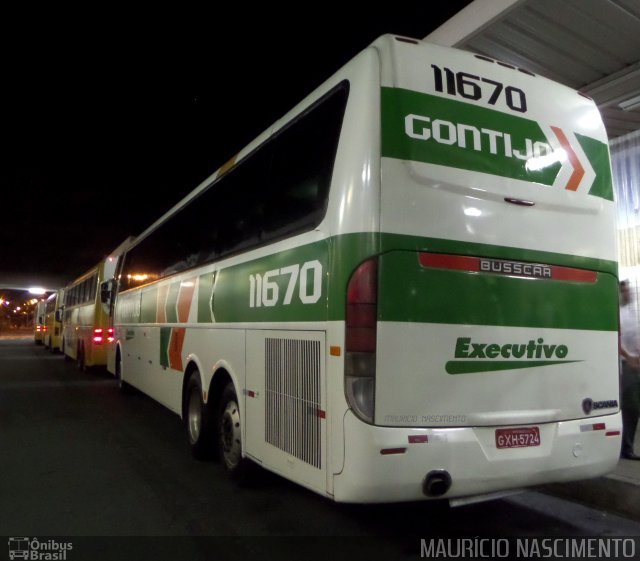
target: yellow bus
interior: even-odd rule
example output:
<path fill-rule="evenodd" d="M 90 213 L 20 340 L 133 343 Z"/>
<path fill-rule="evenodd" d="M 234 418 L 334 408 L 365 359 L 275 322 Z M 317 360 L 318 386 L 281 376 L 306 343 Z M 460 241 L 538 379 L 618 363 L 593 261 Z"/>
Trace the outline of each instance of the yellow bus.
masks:
<path fill-rule="evenodd" d="M 62 341 L 61 347 L 66 359 L 75 360 L 80 370 L 85 370 L 89 367 L 106 365 L 106 345 L 112 338 L 112 303 L 103 291 L 113 280 L 119 255 L 132 243 L 134 237 L 129 237 L 113 250 L 109 256 L 70 283 L 64 290 Z"/>
<path fill-rule="evenodd" d="M 44 332 L 43 339 L 44 347 L 49 349 L 52 354 L 62 349 L 62 309 L 64 294 L 64 289 L 59 289 L 50 295 L 44 304 L 45 311 L 44 316 Z"/>
<path fill-rule="evenodd" d="M 62 337 L 62 348 L 66 358 L 75 360 L 80 370 L 84 370 L 89 367 L 106 365 L 106 343 L 108 335 L 109 321 L 109 307 L 101 302 L 99 288 L 103 281 L 114 276 L 115 257 L 108 257 L 70 283 L 64 290 L 64 307 Z"/>
<path fill-rule="evenodd" d="M 45 301 L 41 300 L 36 305 L 34 313 L 34 341 L 36 345 L 40 345 L 43 343 L 43 339 L 45 326 Z"/>

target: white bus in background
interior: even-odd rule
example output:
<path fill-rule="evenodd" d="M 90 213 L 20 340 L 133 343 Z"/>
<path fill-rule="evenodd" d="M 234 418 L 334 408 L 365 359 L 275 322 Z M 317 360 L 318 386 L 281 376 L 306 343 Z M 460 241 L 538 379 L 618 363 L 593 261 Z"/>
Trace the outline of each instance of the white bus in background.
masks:
<path fill-rule="evenodd" d="M 44 332 L 43 341 L 44 347 L 49 349 L 53 353 L 57 352 L 62 350 L 62 314 L 64 294 L 64 289 L 58 289 L 49 296 L 45 302 L 44 327 Z"/>
<path fill-rule="evenodd" d="M 109 346 L 110 368 L 123 385 L 134 385 L 182 417 L 193 454 L 200 458 L 216 448 L 231 475 L 242 474 L 249 460 L 339 502 L 373 502 L 444 498 L 482 499 L 525 486 L 599 476 L 615 468 L 620 448 L 621 421 L 618 400 L 617 270 L 610 166 L 606 134 L 594 101 L 560 84 L 489 58 L 401 37 L 383 35 L 135 239 L 119 266 L 113 342 Z"/>

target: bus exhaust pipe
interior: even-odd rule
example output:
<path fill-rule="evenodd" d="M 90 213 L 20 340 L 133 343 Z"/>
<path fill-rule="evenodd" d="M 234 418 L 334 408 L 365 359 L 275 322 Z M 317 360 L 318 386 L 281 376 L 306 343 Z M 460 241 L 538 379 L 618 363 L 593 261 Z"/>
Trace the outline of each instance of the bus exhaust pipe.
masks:
<path fill-rule="evenodd" d="M 445 470 L 433 470 L 427 474 L 423 486 L 423 492 L 426 496 L 433 497 L 439 497 L 445 494 L 450 489 L 452 482 L 450 474 Z"/>

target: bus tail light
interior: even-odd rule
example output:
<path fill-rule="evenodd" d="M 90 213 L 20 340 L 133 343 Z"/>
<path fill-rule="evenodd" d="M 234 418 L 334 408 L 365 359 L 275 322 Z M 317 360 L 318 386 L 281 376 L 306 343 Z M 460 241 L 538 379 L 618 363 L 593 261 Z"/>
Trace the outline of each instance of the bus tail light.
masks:
<path fill-rule="evenodd" d="M 94 344 L 102 344 L 103 342 L 103 329 L 101 328 L 95 328 L 93 331 L 93 340 Z"/>
<path fill-rule="evenodd" d="M 345 374 L 346 394 L 348 402 L 358 417 L 369 423 L 373 423 L 375 386 L 377 327 L 378 260 L 374 258 L 364 262 L 356 269 L 349 282 L 347 289 L 346 327 L 345 338 Z"/>
<path fill-rule="evenodd" d="M 107 342 L 109 343 L 113 343 L 114 339 L 114 329 L 115 328 L 111 327 L 107 329 Z"/>

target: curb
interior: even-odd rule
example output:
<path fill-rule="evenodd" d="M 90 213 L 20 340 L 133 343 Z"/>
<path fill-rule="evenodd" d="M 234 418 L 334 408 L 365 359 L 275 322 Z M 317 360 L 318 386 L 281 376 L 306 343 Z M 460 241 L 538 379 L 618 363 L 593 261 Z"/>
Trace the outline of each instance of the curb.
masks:
<path fill-rule="evenodd" d="M 600 510 L 625 517 L 640 522 L 640 485 L 625 481 L 614 475 L 593 479 L 564 483 L 558 483 L 546 485 L 537 488 L 540 492 L 566 499 Z"/>

